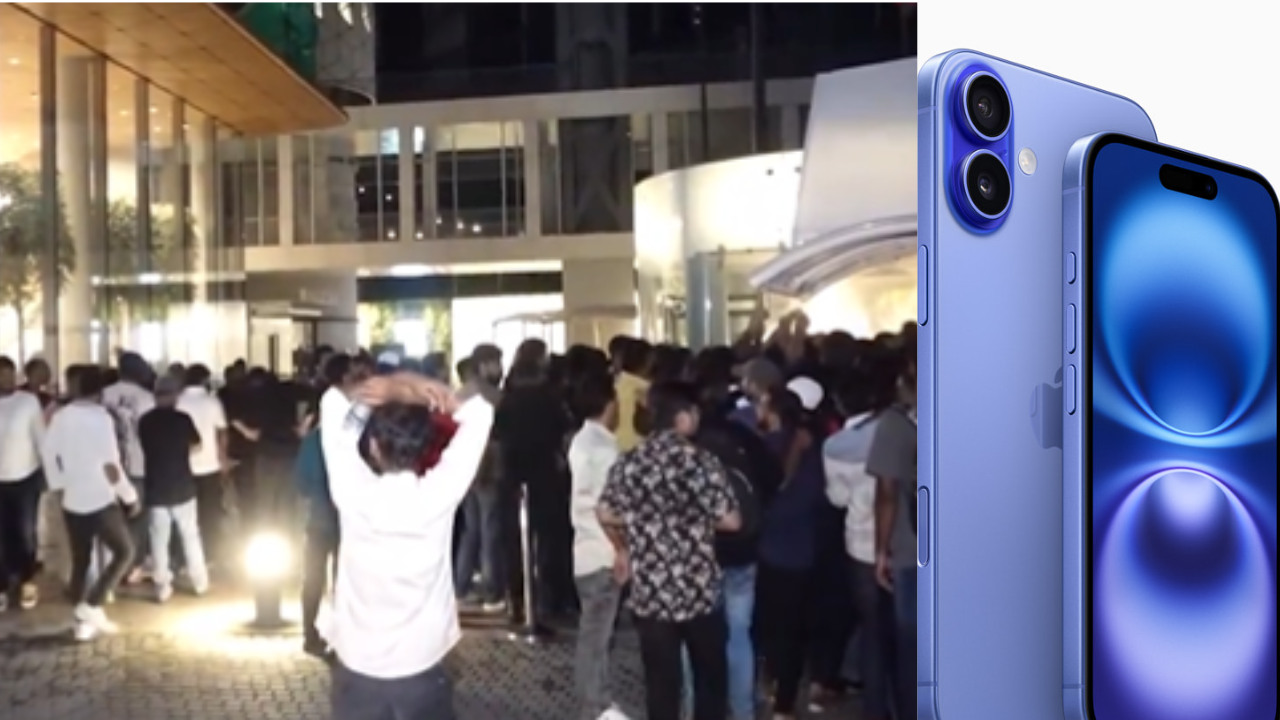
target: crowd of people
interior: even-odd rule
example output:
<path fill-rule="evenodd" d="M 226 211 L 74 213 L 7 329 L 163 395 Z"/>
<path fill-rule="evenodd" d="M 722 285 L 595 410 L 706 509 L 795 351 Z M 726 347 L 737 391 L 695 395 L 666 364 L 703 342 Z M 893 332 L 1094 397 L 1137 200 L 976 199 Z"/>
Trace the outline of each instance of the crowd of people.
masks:
<path fill-rule="evenodd" d="M 611 696 L 608 655 L 621 616 L 628 616 L 640 641 L 648 720 L 749 720 L 766 703 L 775 719 L 813 713 L 850 689 L 841 667 L 855 653 L 864 718 L 915 717 L 915 324 L 869 339 L 809 332 L 804 314 L 795 313 L 766 337 L 762 315 L 733 346 L 691 350 L 618 336 L 604 349 L 577 345 L 556 356 L 539 339 L 526 340 L 509 360 L 495 345 L 481 345 L 455 365 L 456 380 L 363 353 L 318 352 L 315 376 L 289 388 L 262 370 L 234 364 L 215 393 L 208 368 L 175 366 L 157 373 L 140 357 L 124 352 L 113 369 L 73 366 L 55 394 L 47 365 L 0 360 L 0 604 L 34 607 L 42 558 L 40 533 L 65 532 L 71 559 L 62 571 L 80 640 L 115 630 L 104 609 L 118 583 L 147 580 L 159 603 L 171 597 L 179 572 L 193 594 L 209 589 L 210 568 L 228 560 L 229 523 L 255 522 L 272 505 L 256 467 L 261 447 L 275 442 L 293 455 L 293 486 L 306 502 L 303 562 L 304 649 L 333 665 L 333 717 L 344 720 L 380 707 L 406 717 L 452 717 L 451 684 L 441 662 L 460 638 L 459 613 L 482 614 L 577 623 L 575 685 L 583 720 L 626 718 Z"/>

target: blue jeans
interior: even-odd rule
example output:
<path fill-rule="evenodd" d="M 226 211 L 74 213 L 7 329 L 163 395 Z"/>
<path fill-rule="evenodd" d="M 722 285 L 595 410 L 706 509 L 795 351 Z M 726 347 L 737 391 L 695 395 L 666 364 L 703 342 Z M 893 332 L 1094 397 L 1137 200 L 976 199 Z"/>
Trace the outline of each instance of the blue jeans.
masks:
<path fill-rule="evenodd" d="M 755 608 L 756 566 L 725 568 L 723 572 L 722 599 L 725 609 L 728 637 L 726 648 L 728 672 L 728 698 L 731 720 L 751 720 L 756 717 L 756 654 L 751 634 Z M 684 704 L 687 716 L 692 712 L 692 671 L 688 654 L 683 654 L 684 674 Z"/>
<path fill-rule="evenodd" d="M 455 562 L 455 592 L 458 597 L 464 597 L 472 591 L 472 580 L 478 564 L 481 576 L 479 591 L 482 602 L 496 602 L 502 599 L 502 581 L 505 576 L 502 564 L 501 528 L 497 491 L 493 488 L 472 487 L 463 502 L 463 532 L 458 544 Z"/>
<path fill-rule="evenodd" d="M 896 701 L 898 709 L 898 720 L 915 720 L 917 713 L 915 684 L 917 655 L 917 617 L 916 612 L 917 590 L 917 568 L 913 567 L 894 569 L 894 606 L 897 623 L 896 662 Z"/>
<path fill-rule="evenodd" d="M 621 588 L 614 579 L 611 569 L 606 568 L 587 575 L 577 576 L 575 581 L 582 608 L 575 650 L 575 684 L 581 705 L 580 716 L 583 720 L 595 720 L 611 706 L 609 678 L 610 665 L 609 654 L 620 604 Z"/>

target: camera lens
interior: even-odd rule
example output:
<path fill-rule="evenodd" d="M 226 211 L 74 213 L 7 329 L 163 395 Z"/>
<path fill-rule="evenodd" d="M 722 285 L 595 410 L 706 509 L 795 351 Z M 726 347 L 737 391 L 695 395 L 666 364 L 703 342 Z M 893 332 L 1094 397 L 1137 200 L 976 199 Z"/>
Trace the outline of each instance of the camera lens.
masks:
<path fill-rule="evenodd" d="M 973 210 L 988 219 L 998 218 L 1006 212 L 1011 198 L 1011 180 L 1008 170 L 1002 161 L 994 154 L 986 150 L 979 150 L 968 156 L 963 164 L 963 177 L 965 196 Z"/>
<path fill-rule="evenodd" d="M 972 76 L 966 83 L 965 104 L 968 121 L 973 131 L 983 139 L 994 140 L 1001 138 L 1008 129 L 1011 117 L 1009 96 L 1002 83 L 990 73 L 980 72 Z"/>

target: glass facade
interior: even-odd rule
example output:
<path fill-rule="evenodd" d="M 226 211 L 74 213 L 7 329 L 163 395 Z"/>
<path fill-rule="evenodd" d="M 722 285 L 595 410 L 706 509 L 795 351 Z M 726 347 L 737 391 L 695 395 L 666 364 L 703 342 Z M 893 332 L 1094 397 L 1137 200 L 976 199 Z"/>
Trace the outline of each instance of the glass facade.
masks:
<path fill-rule="evenodd" d="M 703 147 L 703 122 L 699 111 L 547 119 L 451 123 L 372 127 L 367 123 L 307 135 L 265 139 L 248 145 L 239 166 L 246 207 L 245 245 L 419 241 L 629 232 L 633 224 L 631 200 L 634 186 L 657 173 L 753 154 L 752 112 L 749 108 L 711 109 L 706 118 L 707 149 Z M 765 147 L 770 151 L 798 149 L 797 138 L 783 141 L 783 107 L 773 106 L 767 110 Z M 279 220 L 281 187 L 291 199 L 292 235 L 287 238 Z M 291 170 L 281 177 L 280 162 L 287 162 Z"/>
<path fill-rule="evenodd" d="M 20 362 L 39 355 L 63 367 L 76 362 L 107 362 L 121 349 L 137 350 L 154 362 L 203 362 L 218 368 L 242 354 L 248 313 L 242 300 L 243 262 L 238 249 L 263 237 L 263 192 L 249 180 L 258 174 L 257 144 L 244 142 L 215 121 L 7 4 L 0 4 L 0 149 L 0 352 Z"/>
<path fill-rule="evenodd" d="M 444 238 L 517 236 L 525 233 L 524 214 L 526 191 L 524 177 L 524 143 L 523 124 L 518 121 L 462 124 L 435 128 L 431 136 L 431 146 L 434 151 L 436 198 L 434 223 L 437 229 L 434 236 Z"/>

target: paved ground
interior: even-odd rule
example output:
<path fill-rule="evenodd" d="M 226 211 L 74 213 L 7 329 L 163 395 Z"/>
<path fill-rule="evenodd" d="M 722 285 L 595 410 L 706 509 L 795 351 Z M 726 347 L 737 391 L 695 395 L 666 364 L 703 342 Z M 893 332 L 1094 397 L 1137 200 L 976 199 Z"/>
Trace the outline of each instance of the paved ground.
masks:
<path fill-rule="evenodd" d="M 327 717 L 328 668 L 300 652 L 297 632 L 275 637 L 253 636 L 242 627 L 252 611 L 249 599 L 224 593 L 196 600 L 179 598 L 163 609 L 135 599 L 123 598 L 110 609 L 125 633 L 80 645 L 70 640 L 66 606 L 51 604 L 32 612 L 0 614 L 0 720 L 321 720 Z M 537 648 L 511 642 L 500 631 L 470 631 L 448 662 L 457 684 L 456 703 L 460 720 L 573 720 L 571 636 L 564 634 L 559 641 Z M 633 636 L 623 635 L 614 654 L 615 690 L 621 703 L 638 720 L 643 681 Z M 819 717 L 852 720 L 857 715 L 849 708 L 828 710 Z"/>

